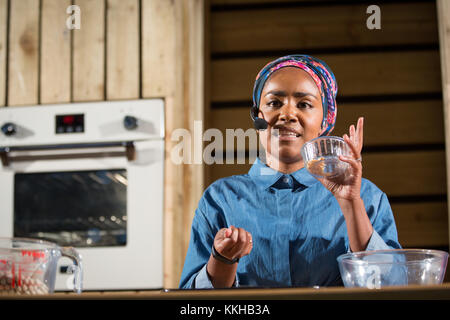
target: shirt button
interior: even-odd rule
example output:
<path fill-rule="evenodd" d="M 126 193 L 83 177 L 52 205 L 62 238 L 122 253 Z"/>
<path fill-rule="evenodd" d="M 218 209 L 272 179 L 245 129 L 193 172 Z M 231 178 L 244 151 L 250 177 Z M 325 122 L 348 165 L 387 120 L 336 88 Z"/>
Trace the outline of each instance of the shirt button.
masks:
<path fill-rule="evenodd" d="M 290 182 L 290 178 L 287 176 L 286 175 L 283 179 L 283 182 L 287 184 Z"/>

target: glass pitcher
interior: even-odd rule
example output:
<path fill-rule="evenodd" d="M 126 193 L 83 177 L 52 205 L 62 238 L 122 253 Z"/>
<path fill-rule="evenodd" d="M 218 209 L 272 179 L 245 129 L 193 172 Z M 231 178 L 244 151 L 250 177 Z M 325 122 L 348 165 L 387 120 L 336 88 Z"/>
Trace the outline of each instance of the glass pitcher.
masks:
<path fill-rule="evenodd" d="M 74 292 L 81 293 L 82 287 L 82 261 L 81 257 L 75 249 L 71 247 L 61 247 L 51 242 L 41 240 L 24 238 L 4 238 L 0 237 L 0 294 L 4 293 L 15 294 L 50 294 L 54 292 L 57 264 L 60 257 L 64 256 L 70 258 L 73 262 L 73 266 L 68 270 L 74 274 Z"/>

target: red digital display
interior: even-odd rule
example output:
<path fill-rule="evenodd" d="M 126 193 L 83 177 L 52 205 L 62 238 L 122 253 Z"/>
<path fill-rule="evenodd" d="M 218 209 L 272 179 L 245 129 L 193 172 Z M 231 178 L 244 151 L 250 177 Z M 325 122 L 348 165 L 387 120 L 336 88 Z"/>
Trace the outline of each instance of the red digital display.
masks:
<path fill-rule="evenodd" d="M 65 116 L 64 115 L 63 120 L 62 122 L 67 125 L 72 125 L 74 123 L 75 117 L 73 116 Z"/>
<path fill-rule="evenodd" d="M 83 133 L 84 131 L 84 114 L 69 114 L 71 115 L 65 114 L 67 115 L 58 115 L 57 114 L 55 123 L 56 127 L 55 129 L 55 133 L 59 134 L 64 133 Z"/>

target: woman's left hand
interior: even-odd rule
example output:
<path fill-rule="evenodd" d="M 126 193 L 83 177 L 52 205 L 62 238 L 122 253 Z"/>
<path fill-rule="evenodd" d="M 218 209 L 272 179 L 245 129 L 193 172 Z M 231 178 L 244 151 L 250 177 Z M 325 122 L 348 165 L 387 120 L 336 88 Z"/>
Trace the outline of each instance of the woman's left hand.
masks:
<path fill-rule="evenodd" d="M 360 198 L 360 194 L 362 174 L 362 162 L 361 153 L 363 145 L 363 129 L 364 119 L 360 117 L 357 123 L 356 130 L 354 125 L 351 125 L 349 129 L 349 135 L 344 134 L 343 138 L 350 148 L 352 156 L 348 157 L 340 156 L 339 159 L 349 164 L 350 165 L 348 174 L 339 177 L 328 179 L 330 178 L 319 178 L 318 180 L 339 200 L 356 200 Z"/>

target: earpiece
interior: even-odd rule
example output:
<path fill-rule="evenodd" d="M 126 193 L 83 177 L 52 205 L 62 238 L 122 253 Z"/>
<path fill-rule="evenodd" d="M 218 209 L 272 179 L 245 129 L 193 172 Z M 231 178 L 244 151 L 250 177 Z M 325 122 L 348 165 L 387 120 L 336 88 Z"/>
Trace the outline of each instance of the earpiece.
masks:
<path fill-rule="evenodd" d="M 255 129 L 258 130 L 266 130 L 268 126 L 268 122 L 267 121 L 263 119 L 258 117 L 258 115 L 259 109 L 255 106 L 254 105 L 251 109 L 250 114 L 254 124 Z"/>

